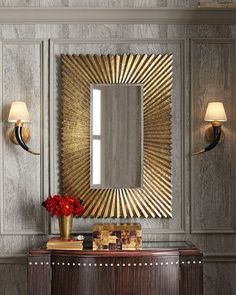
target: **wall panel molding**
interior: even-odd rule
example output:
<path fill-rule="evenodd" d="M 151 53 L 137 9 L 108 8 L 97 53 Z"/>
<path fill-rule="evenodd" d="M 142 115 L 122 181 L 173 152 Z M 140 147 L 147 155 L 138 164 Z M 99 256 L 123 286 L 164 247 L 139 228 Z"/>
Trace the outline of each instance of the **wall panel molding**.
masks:
<path fill-rule="evenodd" d="M 121 39 L 123 40 L 115 39 L 91 39 L 87 40 L 69 39 L 54 39 L 50 40 L 50 135 L 50 184 L 51 195 L 52 194 L 56 193 L 57 181 L 57 175 L 55 175 L 55 167 L 56 159 L 55 148 L 56 144 L 55 140 L 56 128 L 56 119 L 54 115 L 55 105 L 54 89 L 55 81 L 54 79 L 55 75 L 54 71 L 55 65 L 55 45 L 90 44 L 159 44 L 167 45 L 172 44 L 177 44 L 180 48 L 180 59 L 181 75 L 180 79 L 181 87 L 181 103 L 180 107 L 181 127 L 181 158 L 180 162 L 181 196 L 181 224 L 180 228 L 175 230 L 171 229 L 143 229 L 143 232 L 147 234 L 157 233 L 168 234 L 181 234 L 186 233 L 186 188 L 187 184 L 185 174 L 186 157 L 185 156 L 185 128 L 183 128 L 184 124 L 185 102 L 185 84 L 184 80 L 185 62 L 185 49 L 186 43 L 184 39 L 175 39 Z M 51 222 L 51 233 L 54 234 L 58 233 L 55 227 L 55 222 Z M 87 231 L 79 231 L 82 233 L 87 233 Z"/>
<path fill-rule="evenodd" d="M 14 255 L 14 254 L 12 255 L 0 255 L 0 264 L 26 264 L 27 262 L 27 255 L 25 254 L 20 254 Z"/>
<path fill-rule="evenodd" d="M 205 253 L 204 256 L 204 261 L 205 263 L 209 263 L 224 262 L 222 263 L 229 262 L 236 262 L 236 253 Z"/>
<path fill-rule="evenodd" d="M 191 207 L 191 234 L 235 234 L 236 232 L 235 207 L 236 209 L 235 194 L 235 179 L 236 175 L 235 166 L 235 157 L 233 156 L 231 162 L 234 180 L 231 184 L 232 188 L 232 203 L 230 209 L 231 225 L 228 227 L 223 227 L 213 226 L 208 228 L 206 227 L 198 227 L 194 215 L 200 213 L 196 211 L 195 204 L 198 197 L 199 199 L 199 192 L 194 190 L 193 185 L 196 180 L 194 177 L 199 177 L 194 172 L 196 169 L 195 162 L 205 156 L 205 161 L 208 161 L 208 165 L 212 162 L 210 169 L 213 171 L 217 171 L 214 165 L 219 157 L 213 154 L 219 152 L 215 150 L 221 148 L 219 145 L 214 151 L 201 155 L 194 156 L 190 155 L 191 159 L 191 201 L 190 199 Z M 194 112 L 193 108 L 194 100 L 200 99 L 196 94 L 194 90 L 194 81 L 200 77 L 195 77 L 194 59 L 196 56 L 195 47 L 198 45 L 215 45 L 219 47 L 222 45 L 230 46 L 229 58 L 231 58 L 233 62 L 230 63 L 231 71 L 230 69 L 231 77 L 231 87 L 231 101 L 230 108 L 235 108 L 233 103 L 235 92 L 235 84 L 233 81 L 233 77 L 235 77 L 236 71 L 236 51 L 235 40 L 230 38 L 218 38 L 206 39 L 197 38 L 191 40 L 191 107 L 192 127 L 193 129 L 193 120 Z M 226 135 L 231 135 L 222 144 L 223 145 L 230 141 L 231 146 L 235 141 L 235 131 L 234 127 L 235 119 L 234 111 L 227 129 L 231 129 L 231 134 L 228 131 Z M 214 189 L 216 189 L 211 179 L 205 176 L 205 183 L 201 183 L 201 188 L 205 187 L 204 189 L 209 191 L 210 193 L 209 197 L 214 197 Z M 207 99 L 212 100 L 211 94 L 201 90 L 202 95 Z M 194 138 L 194 131 L 192 130 L 192 137 L 190 153 L 197 148 L 193 146 Z M 222 98 L 218 96 L 213 99 L 222 101 L 222 99 L 226 99 L 227 94 L 223 94 Z M 216 217 L 219 220 L 224 219 L 224 215 Z M 199 140 L 205 139 L 202 131 L 202 136 Z M 211 85 L 211 88 L 214 89 L 215 85 Z M 226 63 L 224 59 L 220 63 Z M 217 48 L 218 50 L 217 55 L 220 51 L 220 48 Z M 223 77 L 224 73 L 219 73 Z M 202 117 L 202 122 L 204 122 L 204 117 Z M 202 129 L 202 125 L 197 128 Z M 209 179 L 209 183 L 207 185 L 207 179 Z M 225 177 L 222 173 L 221 178 Z M 221 196 L 223 202 L 224 196 Z M 225 149 L 222 153 L 227 152 Z M 227 186 L 227 182 L 223 185 Z M 223 124 L 223 129 L 226 128 Z M 201 62 L 202 60 L 204 57 L 201 57 Z M 205 171 L 201 173 L 206 173 Z M 200 115 L 199 109 L 198 111 Z M 200 109 L 200 102 L 199 107 Z"/>
<path fill-rule="evenodd" d="M 0 8 L 0 24 L 13 24 L 52 23 L 87 23 L 91 24 L 98 23 L 128 23 L 132 24 L 136 23 L 153 23 L 176 24 L 236 24 L 236 9 L 208 9 L 200 8 L 202 9 L 194 8 L 151 8 L 87 8 L 69 7 L 59 8 L 55 7 L 49 8 L 22 8 Z"/>
<path fill-rule="evenodd" d="M 0 112 L 2 117 L 3 106 L 3 62 L 3 54 L 4 46 L 9 45 L 32 45 L 39 46 L 39 50 L 40 54 L 39 58 L 40 60 L 40 139 L 40 193 L 40 202 L 43 201 L 45 195 L 48 195 L 48 170 L 47 163 L 48 141 L 47 128 L 48 114 L 47 116 L 48 108 L 48 98 L 47 89 L 48 71 L 47 67 L 48 43 L 47 41 L 40 39 L 26 39 L 28 40 L 20 39 L 7 39 L 1 42 L 1 68 L 0 77 L 1 105 Z M 1 217 L 0 220 L 1 228 L 0 235 L 38 235 L 47 234 L 47 217 L 43 209 L 44 208 L 39 208 L 41 215 L 41 223 L 40 228 L 31 228 L 19 230 L 6 230 L 4 215 L 5 198 L 4 193 L 4 184 L 3 165 L 4 161 L 3 144 L 5 135 L 3 131 L 3 117 L 1 123 L 0 129 L 1 135 L 3 139 L 0 150 L 0 162 L 1 170 L 0 175 L 1 179 L 0 200 L 0 213 Z M 22 150 L 22 154 L 26 152 Z M 32 117 L 35 115 L 31 113 Z"/>

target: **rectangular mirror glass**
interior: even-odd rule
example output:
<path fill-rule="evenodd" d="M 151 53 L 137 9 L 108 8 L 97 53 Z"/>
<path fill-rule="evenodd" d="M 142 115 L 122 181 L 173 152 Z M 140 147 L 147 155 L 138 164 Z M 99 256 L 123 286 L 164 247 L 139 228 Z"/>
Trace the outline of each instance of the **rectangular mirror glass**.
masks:
<path fill-rule="evenodd" d="M 143 147 L 143 88 L 141 84 L 92 84 L 91 89 L 91 110 L 90 114 L 91 124 L 91 135 L 90 139 L 91 151 L 91 188 L 133 188 L 142 187 L 143 161 L 142 151 Z"/>

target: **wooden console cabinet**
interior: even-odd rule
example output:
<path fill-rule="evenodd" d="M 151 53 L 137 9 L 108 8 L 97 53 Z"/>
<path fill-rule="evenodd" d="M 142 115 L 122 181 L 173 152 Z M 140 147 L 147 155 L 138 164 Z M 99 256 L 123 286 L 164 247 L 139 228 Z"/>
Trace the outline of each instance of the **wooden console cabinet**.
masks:
<path fill-rule="evenodd" d="M 144 244 L 142 250 L 136 251 L 93 251 L 89 249 L 81 251 L 50 251 L 42 248 L 40 249 L 32 250 L 28 256 L 28 295 L 203 295 L 203 261 L 201 251 L 192 245 L 184 242 L 150 242 Z"/>

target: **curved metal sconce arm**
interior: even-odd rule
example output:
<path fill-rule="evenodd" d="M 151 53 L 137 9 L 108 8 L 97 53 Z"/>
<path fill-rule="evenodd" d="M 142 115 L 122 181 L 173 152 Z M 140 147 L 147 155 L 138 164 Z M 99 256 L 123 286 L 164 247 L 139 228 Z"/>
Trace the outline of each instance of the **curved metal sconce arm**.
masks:
<path fill-rule="evenodd" d="M 30 149 L 25 143 L 23 139 L 22 132 L 23 124 L 20 120 L 16 122 L 15 127 L 15 134 L 17 141 L 22 148 L 28 152 L 35 155 L 40 155 L 40 153 L 37 153 L 31 150 Z"/>
<path fill-rule="evenodd" d="M 216 146 L 219 142 L 221 138 L 222 131 L 221 130 L 221 124 L 214 122 L 212 123 L 213 133 L 213 138 L 211 143 L 205 148 L 199 151 L 192 154 L 193 156 L 196 155 L 201 154 L 205 152 L 209 151 L 216 147 Z"/>

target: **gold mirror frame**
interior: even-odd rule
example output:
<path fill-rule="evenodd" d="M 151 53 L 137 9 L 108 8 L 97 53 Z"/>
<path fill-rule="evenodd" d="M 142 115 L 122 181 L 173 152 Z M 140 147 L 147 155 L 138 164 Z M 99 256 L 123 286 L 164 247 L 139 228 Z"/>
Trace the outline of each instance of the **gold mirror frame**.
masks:
<path fill-rule="evenodd" d="M 63 190 L 70 194 L 78 196 L 83 200 L 85 208 L 84 217 L 120 218 L 151 217 L 172 217 L 171 153 L 171 108 L 172 74 L 172 54 L 158 55 L 131 55 L 66 55 L 62 54 L 62 140 L 61 153 Z M 109 189 L 90 189 L 90 84 L 113 84 L 114 83 L 125 84 L 133 83 L 138 84 L 143 84 L 144 89 L 143 98 L 143 137 L 143 188 Z"/>

